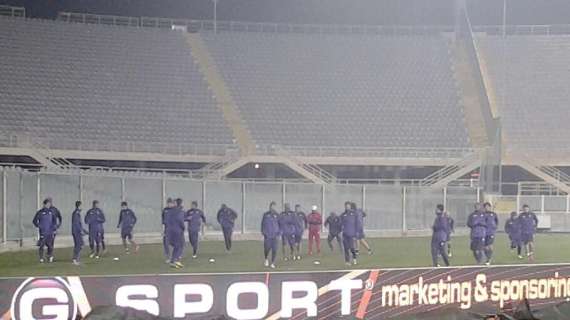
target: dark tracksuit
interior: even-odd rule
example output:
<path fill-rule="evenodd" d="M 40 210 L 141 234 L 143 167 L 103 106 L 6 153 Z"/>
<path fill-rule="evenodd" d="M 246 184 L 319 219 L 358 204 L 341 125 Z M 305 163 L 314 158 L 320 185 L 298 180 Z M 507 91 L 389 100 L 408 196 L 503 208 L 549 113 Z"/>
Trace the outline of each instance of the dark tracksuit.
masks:
<path fill-rule="evenodd" d="M 521 252 L 521 226 L 519 216 L 514 218 L 510 218 L 505 222 L 504 231 L 508 234 L 510 242 L 510 249 L 517 249 L 517 252 L 520 256 Z"/>
<path fill-rule="evenodd" d="M 332 252 L 333 249 L 332 242 L 336 237 L 337 243 L 338 241 L 339 248 L 342 252 L 341 230 L 342 232 L 342 222 L 340 216 L 329 216 L 324 223 L 325 227 L 328 227 L 329 231 L 327 239 L 328 244 Z"/>
<path fill-rule="evenodd" d="M 305 213 L 301 211 L 297 212 L 295 212 L 296 224 L 295 240 L 296 244 L 297 244 L 301 243 L 304 231 L 307 227 L 307 217 Z"/>
<path fill-rule="evenodd" d="M 268 260 L 269 253 L 271 252 L 271 258 L 270 262 L 274 264 L 277 253 L 278 245 L 278 238 L 281 234 L 280 225 L 280 215 L 275 211 L 269 211 L 263 214 L 261 224 L 261 232 L 264 238 L 264 255 L 266 260 Z"/>
<path fill-rule="evenodd" d="M 538 224 L 538 219 L 534 213 L 529 211 L 529 213 L 521 212 L 519 216 L 521 232 L 521 240 L 525 245 L 534 240 L 534 235 L 536 231 L 536 228 Z"/>
<path fill-rule="evenodd" d="M 33 219 L 33 223 L 35 227 L 39 229 L 39 239 L 37 243 L 39 249 L 38 251 L 40 259 L 44 259 L 44 247 L 47 247 L 47 256 L 48 258 L 53 256 L 54 243 L 53 239 L 57 225 L 57 219 L 53 211 L 49 208 L 41 208 L 35 215 Z"/>
<path fill-rule="evenodd" d="M 137 220 L 135 213 L 131 209 L 127 208 L 128 209 L 121 210 L 120 213 L 117 228 L 121 227 L 121 238 L 124 240 L 128 239 L 132 241 L 132 232 Z"/>
<path fill-rule="evenodd" d="M 365 238 L 364 227 L 364 218 L 366 217 L 366 213 L 362 210 L 360 209 L 356 209 L 356 211 L 355 211 L 357 216 L 359 227 L 359 228 L 357 231 L 356 239 L 359 240 L 363 239 Z"/>
<path fill-rule="evenodd" d="M 163 226 L 163 251 L 165 258 L 170 258 L 170 250 L 166 232 L 166 223 L 165 216 L 168 209 L 167 207 L 163 209 L 161 213 L 161 222 Z"/>
<path fill-rule="evenodd" d="M 451 239 L 451 235 L 454 231 L 454 220 L 451 216 L 447 215 L 445 215 L 445 216 L 448 221 L 449 229 L 447 235 L 446 240 L 448 243 Z"/>
<path fill-rule="evenodd" d="M 470 247 L 473 252 L 475 258 L 478 263 L 482 263 L 483 254 L 482 250 L 483 250 L 485 246 L 486 230 L 486 220 L 485 213 L 480 211 L 474 211 L 469 215 L 467 225 L 471 230 L 470 236 L 471 242 Z"/>
<path fill-rule="evenodd" d="M 197 255 L 198 248 L 199 242 L 199 233 L 201 229 L 201 224 L 202 222 L 206 223 L 206 219 L 202 210 L 196 208 L 196 209 L 192 208 L 186 212 L 185 217 L 186 222 L 187 220 L 189 237 L 189 241 L 193 249 L 193 256 Z"/>
<path fill-rule="evenodd" d="M 54 235 L 52 238 L 52 241 L 55 241 L 55 238 L 57 234 L 57 231 L 60 227 L 63 221 L 61 213 L 58 208 L 57 208 L 53 206 L 49 209 L 51 209 L 55 216 L 57 222 L 55 230 Z"/>
<path fill-rule="evenodd" d="M 232 237 L 234 225 L 237 218 L 237 213 L 233 209 L 225 207 L 219 210 L 217 214 L 217 221 L 221 226 L 223 233 L 226 250 L 230 251 L 232 246 Z"/>
<path fill-rule="evenodd" d="M 172 253 L 170 257 L 170 262 L 173 263 L 179 261 L 182 257 L 185 241 L 184 237 L 185 227 L 184 211 L 178 207 L 174 207 L 165 209 L 165 232 L 167 241 L 169 245 L 173 247 Z"/>
<path fill-rule="evenodd" d="M 347 210 L 341 215 L 342 227 L 342 233 L 345 262 L 349 263 L 351 260 L 351 254 L 354 261 L 356 259 L 355 240 L 361 227 L 359 224 L 359 220 L 355 211 L 351 210 Z"/>
<path fill-rule="evenodd" d="M 448 257 L 451 256 L 451 235 L 454 231 L 454 220 L 450 215 L 446 213 L 445 216 L 448 221 L 449 226 L 449 230 L 447 234 L 446 240 L 447 246 Z"/>
<path fill-rule="evenodd" d="M 71 229 L 74 243 L 73 256 L 73 260 L 79 261 L 80 256 L 80 252 L 84 243 L 83 239 L 83 235 L 89 233 L 83 227 L 81 216 L 81 209 L 75 209 L 72 214 L 72 222 Z"/>
<path fill-rule="evenodd" d="M 489 211 L 490 212 L 485 212 L 486 230 L 485 246 L 491 246 L 494 242 L 496 232 L 498 228 L 499 223 L 497 214 L 495 212 Z"/>
<path fill-rule="evenodd" d="M 295 213 L 292 211 L 285 211 L 280 214 L 279 219 L 279 223 L 280 229 L 282 233 L 282 244 L 284 247 L 286 243 L 289 244 L 292 253 L 294 248 L 297 229 L 297 219 Z"/>
<path fill-rule="evenodd" d="M 487 258 L 487 261 L 491 261 L 493 253 L 492 245 L 493 245 L 495 239 L 495 235 L 498 228 L 499 220 L 498 222 L 498 217 L 496 213 L 491 211 L 485 212 L 486 228 L 485 246 L 486 246 L 484 251 Z"/>
<path fill-rule="evenodd" d="M 84 221 L 88 226 L 89 236 L 89 244 L 91 251 L 99 255 L 100 250 L 103 240 L 103 225 L 105 221 L 105 217 L 103 211 L 99 208 L 93 208 L 88 210 L 85 216 Z"/>
<path fill-rule="evenodd" d="M 446 266 L 450 266 L 449 265 L 446 243 L 450 230 L 449 219 L 440 212 L 438 212 L 433 224 L 432 229 L 433 233 L 431 243 L 431 250 L 433 266 L 438 266 L 438 257 L 441 256 Z"/>

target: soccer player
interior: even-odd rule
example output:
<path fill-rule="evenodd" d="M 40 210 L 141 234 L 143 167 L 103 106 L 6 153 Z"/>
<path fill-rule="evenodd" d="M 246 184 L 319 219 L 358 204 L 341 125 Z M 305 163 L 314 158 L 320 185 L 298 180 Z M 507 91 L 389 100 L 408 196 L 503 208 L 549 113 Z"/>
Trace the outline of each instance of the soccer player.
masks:
<path fill-rule="evenodd" d="M 447 250 L 448 258 L 451 258 L 452 256 L 451 241 L 451 234 L 454 233 L 454 220 L 447 211 L 444 211 L 444 216 L 448 221 L 449 227 L 446 240 L 447 246 Z"/>
<path fill-rule="evenodd" d="M 498 217 L 496 213 L 492 211 L 492 205 L 487 201 L 484 205 L 484 209 L 486 228 L 485 248 L 484 251 L 486 258 L 486 265 L 490 265 L 491 263 L 493 252 L 493 246 L 497 229 L 499 224 Z"/>
<path fill-rule="evenodd" d="M 103 225 L 105 221 L 105 217 L 103 211 L 99 207 L 99 201 L 95 199 L 92 203 L 92 208 L 88 210 L 85 216 L 84 221 L 88 226 L 89 236 L 89 243 L 91 251 L 89 257 L 99 259 L 100 255 L 100 249 L 106 250 L 102 248 L 103 236 Z"/>
<path fill-rule="evenodd" d="M 366 240 L 365 238 L 364 227 L 364 218 L 366 217 L 366 213 L 361 209 L 357 209 L 356 203 L 352 202 L 351 205 L 351 209 L 356 213 L 359 224 L 359 229 L 356 236 L 356 249 L 357 255 L 359 252 L 359 247 L 361 243 L 367 250 L 369 255 L 372 255 L 373 253 L 370 246 Z"/>
<path fill-rule="evenodd" d="M 522 259 L 521 232 L 520 220 L 519 220 L 517 212 L 512 211 L 510 217 L 505 223 L 504 230 L 508 234 L 510 241 L 510 248 L 513 252 L 516 248 L 518 259 Z"/>
<path fill-rule="evenodd" d="M 356 212 L 352 208 L 352 204 L 348 200 L 345 204 L 345 210 L 341 216 L 342 235 L 344 252 L 344 256 L 346 265 L 349 266 L 351 265 L 351 259 L 353 265 L 357 265 L 357 256 L 355 248 L 355 244 L 356 238 L 360 229 L 359 223 L 359 219 Z"/>
<path fill-rule="evenodd" d="M 342 244 L 341 237 L 342 223 L 341 219 L 335 212 L 331 212 L 329 216 L 325 221 L 324 226 L 328 228 L 328 233 L 327 242 L 332 253 L 334 249 L 332 243 L 335 238 L 338 242 L 339 250 L 342 251 Z"/>
<path fill-rule="evenodd" d="M 295 242 L 296 224 L 296 217 L 294 212 L 290 210 L 290 206 L 287 202 L 284 205 L 284 211 L 280 215 L 279 220 L 279 224 L 281 232 L 282 238 L 282 247 L 283 257 L 286 262 L 289 258 L 293 260 L 297 258 L 294 254 Z M 290 256 L 286 256 L 286 246 L 288 243 L 290 250 Z"/>
<path fill-rule="evenodd" d="M 234 225 L 237 218 L 237 213 L 232 209 L 226 206 L 226 204 L 222 204 L 217 214 L 217 220 L 221 227 L 223 232 L 224 239 L 226 251 L 230 253 L 232 246 L 232 237 Z"/>
<path fill-rule="evenodd" d="M 320 232 L 322 225 L 322 218 L 321 214 L 317 211 L 318 207 L 314 204 L 311 209 L 311 213 L 308 215 L 307 219 L 309 232 L 308 236 L 309 240 L 308 249 L 308 255 L 312 255 L 313 249 L 312 251 L 313 244 L 313 240 L 316 245 L 317 254 L 320 254 L 321 247 L 320 244 Z"/>
<path fill-rule="evenodd" d="M 467 226 L 471 229 L 470 236 L 471 241 L 470 246 L 477 263 L 481 264 L 483 260 L 483 251 L 485 246 L 486 230 L 486 217 L 484 212 L 482 212 L 481 204 L 476 202 L 475 206 L 475 210 L 468 216 Z"/>
<path fill-rule="evenodd" d="M 51 207 L 50 208 L 54 214 L 56 218 L 57 223 L 52 239 L 54 242 L 57 234 L 57 231 L 60 227 L 62 223 L 62 217 L 61 213 L 58 208 L 54 206 L 53 202 L 53 198 L 49 197 L 47 197 L 46 200 L 47 200 L 51 203 Z"/>
<path fill-rule="evenodd" d="M 77 266 L 81 265 L 80 264 L 80 254 L 83 244 L 84 244 L 83 239 L 83 235 L 88 234 L 88 232 L 83 227 L 81 216 L 81 205 L 82 205 L 81 201 L 75 201 L 75 209 L 72 214 L 72 225 L 71 227 L 74 245 L 73 254 L 73 258 L 72 263 Z"/>
<path fill-rule="evenodd" d="M 44 255 L 44 247 L 47 247 L 47 261 L 51 263 L 54 259 L 53 255 L 54 245 L 53 237 L 58 223 L 54 211 L 51 210 L 51 202 L 48 198 L 43 201 L 43 207 L 37 211 L 33 219 L 33 224 L 39 231 L 39 239 L 37 243 L 39 250 L 38 250 L 40 262 L 41 263 L 45 262 Z"/>
<path fill-rule="evenodd" d="M 264 264 L 266 268 L 267 267 L 275 268 L 275 261 L 277 252 L 278 242 L 278 238 L 281 232 L 280 227 L 280 216 L 275 209 L 276 203 L 272 201 L 269 207 L 269 211 L 265 212 L 263 215 L 261 223 L 261 232 L 264 238 L 264 254 L 265 260 Z M 271 251 L 271 260 L 269 260 L 269 254 Z"/>
<path fill-rule="evenodd" d="M 432 229 L 433 231 L 431 243 L 431 250 L 433 266 L 435 267 L 439 267 L 438 259 L 440 255 L 445 265 L 445 266 L 449 266 L 449 262 L 447 254 L 447 248 L 446 244 L 450 231 L 449 219 L 445 216 L 444 211 L 444 207 L 442 204 L 438 204 L 435 211 L 436 217 L 433 224 Z"/>
<path fill-rule="evenodd" d="M 301 252 L 301 246 L 304 230 L 307 229 L 307 217 L 305 213 L 301 211 L 301 207 L 298 203 L 295 206 L 295 216 L 296 220 L 295 229 L 295 248 L 297 261 L 301 259 L 300 250 Z"/>
<path fill-rule="evenodd" d="M 170 257 L 170 266 L 177 269 L 183 268 L 184 266 L 181 262 L 185 241 L 184 237 L 185 229 L 185 214 L 181 207 L 175 203 L 176 202 L 169 198 L 167 202 L 167 206 L 164 217 L 166 238 L 169 245 L 173 247 Z"/>
<path fill-rule="evenodd" d="M 134 247 L 135 254 L 139 250 L 139 246 L 133 239 L 132 231 L 137 221 L 135 213 L 128 207 L 128 203 L 124 200 L 121 204 L 121 210 L 119 216 L 119 220 L 116 228 L 121 228 L 121 237 L 122 241 L 126 254 L 130 254 L 130 250 L 127 241 Z"/>
<path fill-rule="evenodd" d="M 192 258 L 195 259 L 197 258 L 198 249 L 199 241 L 199 235 L 201 228 L 202 222 L 206 224 L 206 219 L 204 214 L 202 210 L 198 209 L 198 205 L 197 201 L 192 201 L 191 205 L 191 209 L 186 212 L 185 217 L 185 222 L 187 220 L 189 237 L 189 241 L 193 249 L 193 253 Z"/>
<path fill-rule="evenodd" d="M 161 214 L 161 218 L 163 233 L 162 231 L 163 249 L 163 253 L 166 260 L 165 260 L 168 265 L 170 262 L 170 246 L 167 238 L 166 229 L 166 222 L 165 218 L 166 218 L 167 209 L 169 208 L 168 204 L 173 204 L 174 202 L 173 198 L 168 198 L 166 202 L 167 206 L 162 210 Z"/>
<path fill-rule="evenodd" d="M 521 240 L 525 247 L 526 254 L 530 262 L 534 260 L 534 236 L 538 223 L 538 219 L 536 215 L 530 210 L 529 206 L 525 204 L 522 208 L 522 211 L 519 216 L 519 219 L 521 231 Z"/>

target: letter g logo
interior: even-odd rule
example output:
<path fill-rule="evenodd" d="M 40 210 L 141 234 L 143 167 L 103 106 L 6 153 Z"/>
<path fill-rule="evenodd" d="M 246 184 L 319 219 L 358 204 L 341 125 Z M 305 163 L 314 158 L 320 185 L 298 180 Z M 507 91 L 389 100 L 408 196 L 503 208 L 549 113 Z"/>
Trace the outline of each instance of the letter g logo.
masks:
<path fill-rule="evenodd" d="M 13 320 L 21 320 L 34 319 L 38 320 L 47 319 L 62 320 L 75 319 L 77 314 L 77 306 L 74 300 L 68 285 L 62 278 L 57 277 L 55 278 L 28 278 L 17 289 L 12 299 L 11 308 L 11 315 Z"/>

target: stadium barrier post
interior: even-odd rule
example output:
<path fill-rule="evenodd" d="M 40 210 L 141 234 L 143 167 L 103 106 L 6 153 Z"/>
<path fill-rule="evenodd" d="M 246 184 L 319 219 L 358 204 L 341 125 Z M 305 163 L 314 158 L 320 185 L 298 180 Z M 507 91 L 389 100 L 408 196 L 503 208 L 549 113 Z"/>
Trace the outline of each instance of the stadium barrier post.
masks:
<path fill-rule="evenodd" d="M 41 194 L 41 175 L 38 171 L 36 182 L 37 182 L 36 189 L 36 209 L 39 209 L 41 205 L 41 198 L 40 200 Z M 20 179 L 21 187 L 20 192 L 23 193 L 23 187 L 22 174 L 24 173 L 20 173 Z M 21 201 L 20 203 L 20 212 L 21 210 Z"/>
<path fill-rule="evenodd" d="M 481 196 L 480 198 L 481 191 L 480 187 L 477 187 L 476 201 L 478 202 L 482 201 L 480 200 Z"/>
<path fill-rule="evenodd" d="M 79 190 L 79 199 L 82 203 L 83 201 L 83 175 L 81 174 L 79 174 L 78 188 Z"/>
<path fill-rule="evenodd" d="M 121 201 L 125 201 L 126 197 L 125 181 L 125 177 L 121 177 Z"/>
<path fill-rule="evenodd" d="M 161 200 L 161 208 L 166 206 L 166 181 L 164 177 L 162 177 L 162 182 L 161 180 L 162 186 L 161 184 L 162 189 Z"/>
<path fill-rule="evenodd" d="M 566 213 L 570 213 L 570 195 L 569 193 L 566 197 Z"/>
<path fill-rule="evenodd" d="M 361 207 L 363 211 L 366 211 L 366 195 L 365 197 L 366 191 L 366 186 L 364 183 L 362 186 L 361 193 L 362 191 L 361 199 L 362 203 Z"/>
<path fill-rule="evenodd" d="M 321 187 L 321 211 L 323 215 L 326 215 L 326 210 L 325 206 L 326 206 L 325 198 L 326 188 L 325 184 L 322 184 Z M 324 228 L 323 223 L 321 226 L 321 230 L 325 230 L 322 228 Z"/>
<path fill-rule="evenodd" d="M 520 194 L 517 194 L 516 199 L 516 210 L 518 211 L 521 206 L 520 201 Z"/>
<path fill-rule="evenodd" d="M 19 174 L 19 202 L 18 219 L 19 223 L 20 239 L 20 247 L 24 246 L 23 245 L 24 234 L 23 219 L 22 215 L 23 195 L 24 194 L 23 187 L 23 174 L 21 171 Z M 39 201 L 40 182 L 39 178 L 40 176 L 38 172 L 37 177 L 37 189 L 38 195 L 37 193 L 36 197 Z"/>
<path fill-rule="evenodd" d="M 2 221 L 3 229 L 2 238 L 2 242 L 5 243 L 7 242 L 7 218 L 6 214 L 7 208 L 7 201 L 6 196 L 7 194 L 6 189 L 7 185 L 6 172 L 4 169 L 2 172 Z"/>
<path fill-rule="evenodd" d="M 286 202 L 286 186 L 284 181 L 282 184 L 282 204 L 284 205 Z"/>
<path fill-rule="evenodd" d="M 545 195 L 541 195 L 541 213 L 543 214 L 545 211 Z"/>
<path fill-rule="evenodd" d="M 406 197 L 407 189 L 404 185 L 404 187 L 402 187 L 402 233 L 405 234 L 407 233 L 406 213 Z"/>
<path fill-rule="evenodd" d="M 246 211 L 246 204 L 245 206 L 246 200 L 246 186 L 245 182 L 242 182 L 241 186 L 242 188 L 242 200 L 241 209 L 242 213 L 241 218 L 241 233 L 242 235 L 245 234 Z"/>
<path fill-rule="evenodd" d="M 447 208 L 447 187 L 444 187 L 443 190 L 443 202 L 444 208 Z"/>
<path fill-rule="evenodd" d="M 202 200 L 201 198 L 202 207 L 205 211 L 206 208 L 205 207 L 207 197 L 206 196 L 206 182 L 207 181 L 203 180 L 201 185 L 202 187 Z M 205 236 L 205 224 L 202 224 L 202 230 L 201 228 L 202 234 L 202 236 Z"/>

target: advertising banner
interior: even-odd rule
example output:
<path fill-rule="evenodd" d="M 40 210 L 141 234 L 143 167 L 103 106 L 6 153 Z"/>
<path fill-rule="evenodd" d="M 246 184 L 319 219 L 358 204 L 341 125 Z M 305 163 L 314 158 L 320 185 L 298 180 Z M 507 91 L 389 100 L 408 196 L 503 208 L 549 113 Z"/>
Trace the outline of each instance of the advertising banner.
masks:
<path fill-rule="evenodd" d="M 534 305 L 546 305 L 566 301 L 570 294 L 570 264 L 548 264 L 544 265 L 517 265 L 507 266 L 361 270 L 322 272 L 282 272 L 215 274 L 180 274 L 113 276 L 69 276 L 42 278 L 0 278 L 0 319 L 75 319 L 87 315 L 94 306 L 126 306 L 169 318 L 209 319 L 222 316 L 233 319 L 302 319 L 309 318 L 328 319 L 348 318 L 367 319 L 387 319 L 395 316 L 416 314 L 446 308 L 465 310 L 483 306 L 498 309 L 526 298 Z"/>

